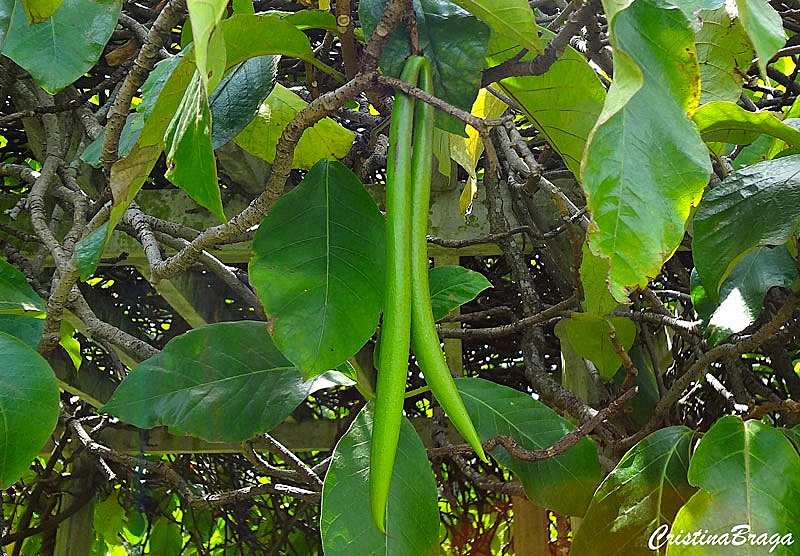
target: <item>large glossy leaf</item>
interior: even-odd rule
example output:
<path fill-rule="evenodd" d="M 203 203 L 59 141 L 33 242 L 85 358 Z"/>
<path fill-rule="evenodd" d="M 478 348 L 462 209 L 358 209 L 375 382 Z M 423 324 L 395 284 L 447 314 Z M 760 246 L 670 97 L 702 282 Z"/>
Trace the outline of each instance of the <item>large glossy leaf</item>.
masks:
<path fill-rule="evenodd" d="M 434 319 L 438 320 L 447 315 L 450 311 L 475 298 L 479 293 L 488 288 L 492 287 L 491 283 L 481 274 L 459 266 L 440 266 L 429 270 L 429 282 Z"/>
<path fill-rule="evenodd" d="M 333 453 L 332 461 L 324 482 L 320 521 L 320 531 L 324 553 L 328 556 L 376 556 L 380 555 L 423 556 L 437 554 L 439 549 L 439 521 L 436 485 L 424 446 L 409 421 L 403 418 L 398 445 L 398 455 L 393 471 L 387 506 L 386 535 L 381 534 L 374 526 L 370 514 L 368 483 L 370 448 L 374 402 L 370 402 L 359 414 L 349 429 L 339 441 Z"/>
<path fill-rule="evenodd" d="M 759 0 L 735 0 L 743 28 L 747 34 L 758 58 L 757 63 L 762 77 L 766 78 L 766 66 L 771 57 L 785 44 L 786 38 L 784 34 L 782 21 L 780 15 L 766 2 Z"/>
<path fill-rule="evenodd" d="M 665 549 L 654 551 L 648 547 L 648 540 L 654 530 L 664 524 L 671 524 L 680 508 L 696 490 L 687 481 L 692 431 L 686 427 L 678 426 L 662 429 L 646 437 L 625 454 L 617 466 L 604 480 L 596 492 L 574 539 L 570 556 L 616 555 L 637 556 L 664 555 Z"/>
<path fill-rule="evenodd" d="M 527 394 L 481 379 L 457 379 L 456 384 L 480 437 L 486 439 L 499 435 L 510 435 L 524 448 L 531 450 L 548 448 L 557 440 L 575 428 L 551 409 Z M 536 462 L 525 462 L 512 458 L 505 449 L 498 445 L 490 454 L 505 467 L 511 470 L 521 481 L 528 497 L 534 504 L 565 514 L 579 516 L 583 515 L 601 478 L 597 450 L 592 440 L 587 437 L 561 455 Z"/>
<path fill-rule="evenodd" d="M 30 316 L 10 314 L 0 314 L 0 332 L 13 336 L 20 340 L 29 347 L 35 350 L 42 337 L 44 328 L 44 319 L 30 317 Z"/>
<path fill-rule="evenodd" d="M 776 429 L 755 420 L 744 422 L 737 416 L 728 416 L 720 418 L 703 437 L 691 459 L 688 475 L 689 483 L 702 488 L 679 511 L 672 526 L 672 533 L 706 531 L 706 536 L 730 534 L 732 528 L 741 525 L 749 526 L 749 531 L 754 537 L 791 534 L 795 541 L 800 533 L 800 458 L 790 442 Z M 794 546 L 777 546 L 773 552 L 769 546 L 752 545 L 745 536 L 746 543 L 738 547 L 726 546 L 668 545 L 667 556 L 728 554 L 754 556 L 758 554 L 794 555 L 798 552 Z"/>
<path fill-rule="evenodd" d="M 235 137 L 253 118 L 261 105 L 273 89 L 277 75 L 277 67 L 280 56 L 266 55 L 248 59 L 232 69 L 223 79 L 209 97 L 210 111 L 213 125 L 211 134 L 212 148 L 217 149 Z"/>
<path fill-rule="evenodd" d="M 694 218 L 692 251 L 696 267 L 701 280 L 712 299 L 717 299 L 720 285 L 741 257 L 757 247 L 764 245 L 780 245 L 786 242 L 797 227 L 800 217 L 800 155 L 793 155 L 752 165 L 733 172 L 722 183 L 706 194 Z"/>
<path fill-rule="evenodd" d="M 21 310 L 26 311 L 44 311 L 44 305 L 41 299 L 35 292 L 28 283 L 24 275 L 12 265 L 3 260 L 0 260 L 0 312 L 15 311 Z"/>
<path fill-rule="evenodd" d="M 219 83 L 225 69 L 225 62 L 224 49 L 212 49 L 212 34 L 218 33 L 217 27 L 221 20 L 228 2 L 224 0 L 186 0 L 192 31 L 194 46 L 195 61 L 203 87 L 204 92 L 208 91 L 210 82 Z"/>
<path fill-rule="evenodd" d="M 96 0 L 88 3 L 81 0 L 65 0 L 58 11 L 46 21 L 29 25 L 23 7 L 22 0 L 0 0 L 0 52 L 27 70 L 41 86 L 51 93 L 56 93 L 85 73 L 97 62 L 116 24 L 122 4 L 120 0 Z"/>
<path fill-rule="evenodd" d="M 431 61 L 435 95 L 453 105 L 467 111 L 471 108 L 479 89 L 490 33 L 489 28 L 474 16 L 448 0 L 413 0 L 420 47 L 424 56 Z M 395 30 L 383 51 L 380 64 L 385 73 L 399 78 L 406 59 L 411 53 L 411 43 L 407 31 L 402 27 Z M 371 36 L 388 0 L 362 0 L 359 4 L 359 14 L 366 38 Z M 437 110 L 436 117 L 437 126 L 449 132 L 464 135 L 465 124 Z"/>
<path fill-rule="evenodd" d="M 279 54 L 299 58 L 312 63 L 316 62 L 308 39 L 305 34 L 292 24 L 277 16 L 260 15 L 236 14 L 222 22 L 220 27 L 224 30 L 224 35 L 226 54 L 226 64 L 229 69 L 249 58 L 259 56 L 271 54 Z"/>
<path fill-rule="evenodd" d="M 764 134 L 781 139 L 788 145 L 800 146 L 800 132 L 782 121 L 772 113 L 767 111 L 757 112 L 750 112 L 732 102 L 709 102 L 698 109 L 694 114 L 693 119 L 704 141 L 743 144 L 752 143 L 760 134 Z"/>
<path fill-rule="evenodd" d="M 63 1 L 64 0 L 21 0 L 29 23 L 41 23 L 54 14 Z"/>
<path fill-rule="evenodd" d="M 167 129 L 164 139 L 165 145 L 167 168 L 166 177 L 173 183 L 182 189 L 200 205 L 208 209 L 218 217 L 222 222 L 226 222 L 222 205 L 216 170 L 216 162 L 211 141 L 211 120 L 210 111 L 202 77 L 198 69 L 187 89 L 183 99 Z"/>
<path fill-rule="evenodd" d="M 710 333 L 709 344 L 715 345 L 732 334 L 743 330 L 755 321 L 762 309 L 765 295 L 772 286 L 790 287 L 797 279 L 798 275 L 796 262 L 784 245 L 773 248 L 761 247 L 745 255 L 735 266 L 720 288 L 718 306 L 705 292 L 705 288 L 695 279 L 692 284 L 692 301 L 697 312 L 706 323 Z"/>
<path fill-rule="evenodd" d="M 454 0 L 454 2 L 486 23 L 495 32 L 505 36 L 515 41 L 521 46 L 535 52 L 543 52 L 542 38 L 538 35 L 533 10 L 526 0 Z"/>
<path fill-rule="evenodd" d="M 275 156 L 276 146 L 283 130 L 299 111 L 307 105 L 301 98 L 278 83 L 261 106 L 252 121 L 234 139 L 235 143 L 252 154 L 272 163 Z M 293 168 L 308 169 L 321 159 L 333 160 L 344 157 L 350 150 L 354 136 L 353 132 L 341 126 L 330 118 L 323 118 L 311 127 L 305 130 L 294 152 L 292 164 Z"/>
<path fill-rule="evenodd" d="M 560 155 L 569 169 L 577 176 L 587 139 L 601 112 L 606 95 L 605 90 L 598 76 L 580 52 L 568 45 L 562 56 L 543 75 L 506 78 L 499 83 L 501 88 L 525 113 L 530 122 L 541 132 L 548 142 Z M 490 65 L 497 65 L 516 54 L 520 48 L 519 43 L 504 37 L 494 37 L 487 60 Z M 555 35 L 551 32 L 540 28 L 544 38 L 547 42 Z M 529 59 L 534 55 L 530 53 L 521 59 Z"/>
<path fill-rule="evenodd" d="M 738 17 L 731 17 L 726 6 L 713 10 L 705 10 L 700 13 L 704 24 L 696 34 L 695 40 L 701 79 L 701 104 L 712 101 L 724 101 L 735 102 L 739 99 L 744 79 L 754 57 L 752 48 Z"/>
<path fill-rule="evenodd" d="M 238 442 L 270 430 L 282 422 L 308 395 L 322 388 L 353 383 L 338 373 L 332 372 L 305 382 L 302 375 L 274 346 L 269 336 L 267 322 L 241 321 L 212 324 L 195 329 L 171 340 L 160 353 L 141 363 L 124 379 L 102 410 L 143 429 L 166 425 L 176 432 L 192 434 L 213 442 Z"/>
<path fill-rule="evenodd" d="M 274 341 L 283 354 L 309 377 L 336 367 L 358 351 L 376 329 L 383 299 L 384 267 L 384 221 L 373 200 L 353 173 L 340 163 L 322 160 L 312 168 L 299 186 L 282 196 L 261 224 L 253 240 L 254 256 L 249 265 L 250 279 L 262 300 L 274 329 Z"/>
<path fill-rule="evenodd" d="M 615 59 L 615 75 L 603 112 L 591 136 L 582 167 L 582 178 L 592 219 L 587 235 L 590 251 L 610 261 L 609 285 L 612 296 L 624 303 L 629 292 L 655 276 L 680 243 L 690 211 L 699 201 L 711 170 L 706 148 L 687 114 L 693 111 L 699 100 L 699 70 L 694 49 L 694 35 L 685 16 L 679 10 L 663 8 L 652 0 L 636 0 L 626 8 L 609 15 L 611 36 Z M 669 42 L 658 39 L 669 35 Z"/>
<path fill-rule="evenodd" d="M 16 482 L 38 453 L 54 430 L 57 422 L 59 409 L 59 394 L 56 378 L 46 361 L 38 354 L 16 337 L 0 332 L 0 387 L 0 463 L 0 489 L 6 489 Z"/>
<path fill-rule="evenodd" d="M 632 345 L 636 335 L 636 326 L 631 320 L 624 317 L 603 317 L 590 313 L 573 313 L 566 322 L 566 332 L 570 343 L 577 353 L 595 364 L 601 377 L 607 380 L 612 378 L 623 363 L 614 348 L 610 335 L 612 330 L 616 331 L 617 339 L 623 349 L 628 350 Z"/>

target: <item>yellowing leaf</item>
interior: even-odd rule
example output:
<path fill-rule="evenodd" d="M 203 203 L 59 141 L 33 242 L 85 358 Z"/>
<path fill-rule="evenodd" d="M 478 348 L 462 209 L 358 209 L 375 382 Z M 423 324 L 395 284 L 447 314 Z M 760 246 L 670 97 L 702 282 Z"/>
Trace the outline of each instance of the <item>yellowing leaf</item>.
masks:
<path fill-rule="evenodd" d="M 22 2 L 29 24 L 41 23 L 54 14 L 63 1 L 64 0 L 22 0 Z"/>
<path fill-rule="evenodd" d="M 450 157 L 466 170 L 470 176 L 461 195 L 459 203 L 461 213 L 464 218 L 477 191 L 477 180 L 476 167 L 485 147 L 477 130 L 468 125 L 466 131 L 468 136 L 464 137 L 454 134 L 450 134 Z M 471 111 L 472 114 L 482 118 L 497 118 L 505 111 L 507 105 L 485 89 L 480 89 Z"/>
<path fill-rule="evenodd" d="M 283 130 L 297 113 L 308 104 L 281 84 L 276 84 L 272 92 L 261 107 L 253 120 L 233 141 L 241 147 L 252 154 L 272 163 L 274 159 L 277 142 Z M 355 135 L 329 118 L 324 118 L 311 127 L 305 130 L 295 150 L 292 168 L 308 169 L 321 159 L 333 160 L 344 157 L 348 153 Z"/>

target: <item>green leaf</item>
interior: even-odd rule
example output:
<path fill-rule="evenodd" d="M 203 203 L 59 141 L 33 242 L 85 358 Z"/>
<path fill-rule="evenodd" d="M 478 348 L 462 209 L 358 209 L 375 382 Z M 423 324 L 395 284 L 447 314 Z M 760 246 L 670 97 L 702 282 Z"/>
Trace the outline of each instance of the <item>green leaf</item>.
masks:
<path fill-rule="evenodd" d="M 231 17 L 222 21 L 221 27 L 224 31 L 227 70 L 249 58 L 270 54 L 279 54 L 298 58 L 312 63 L 316 61 L 308 39 L 305 34 L 292 24 L 276 16 L 235 14 Z"/>
<path fill-rule="evenodd" d="M 543 43 L 538 33 L 533 11 L 526 0 L 454 0 L 454 3 L 468 11 L 486 23 L 492 30 L 517 42 L 520 46 L 537 53 L 543 52 Z"/>
<path fill-rule="evenodd" d="M 299 372 L 274 346 L 269 336 L 267 322 L 239 321 L 213 324 L 194 329 L 171 340 L 161 352 L 135 367 L 119 386 L 102 410 L 136 426 L 146 429 L 165 424 L 178 433 L 192 434 L 213 442 L 238 442 L 270 430 L 279 424 L 310 394 L 323 388 L 352 383 L 334 371 L 307 382 Z"/>
<path fill-rule="evenodd" d="M 745 255 L 736 265 L 720 289 L 720 303 L 708 320 L 708 328 L 711 333 L 708 345 L 716 345 L 731 334 L 741 332 L 756 320 L 761 311 L 766 293 L 773 286 L 789 287 L 798 279 L 797 264 L 785 246 L 778 246 L 774 248 L 761 247 Z"/>
<path fill-rule="evenodd" d="M 254 257 L 249 264 L 250 279 L 262 300 L 274 331 L 274 340 L 280 351 L 307 376 L 314 376 L 327 369 L 334 368 L 356 353 L 375 331 L 383 301 L 384 273 L 384 220 L 372 199 L 354 174 L 341 163 L 320 161 L 307 174 L 299 186 L 282 196 L 261 224 L 253 240 Z"/>
<path fill-rule="evenodd" d="M 298 96 L 277 82 L 274 88 L 249 125 L 234 138 L 235 143 L 252 154 L 272 163 L 275 156 L 276 146 L 283 130 L 299 111 L 306 107 L 307 103 Z M 344 157 L 350 150 L 355 134 L 329 118 L 323 118 L 311 127 L 305 130 L 295 150 L 292 164 L 292 168 L 309 169 L 321 159 L 333 160 Z"/>
<path fill-rule="evenodd" d="M 28 311 L 44 311 L 44 305 L 41 299 L 31 287 L 28 283 L 24 275 L 12 265 L 3 260 L 0 260 L 0 312 L 15 311 L 19 310 Z"/>
<path fill-rule="evenodd" d="M 705 287 L 701 281 L 696 268 L 693 268 L 690 275 L 690 292 L 693 308 L 701 320 L 707 323 L 714 311 L 718 305 L 708 294 Z"/>
<path fill-rule="evenodd" d="M 206 97 L 214 83 L 219 83 L 224 73 L 225 67 L 224 49 L 212 49 L 212 34 L 219 33 L 218 28 L 228 2 L 224 0 L 186 0 L 190 18 L 193 36 L 195 60 Z"/>
<path fill-rule="evenodd" d="M 741 20 L 737 17 L 731 17 L 726 6 L 713 10 L 703 10 L 700 16 L 703 21 L 703 27 L 696 34 L 695 40 L 701 80 L 701 105 L 711 101 L 726 101 L 735 102 L 739 99 L 745 77 L 753 59 L 752 47 L 741 25 Z"/>
<path fill-rule="evenodd" d="M 30 317 L 30 316 L 10 314 L 0 314 L 0 332 L 13 336 L 20 340 L 34 351 L 42 338 L 44 327 L 44 319 Z"/>
<path fill-rule="evenodd" d="M 689 22 L 680 10 L 662 8 L 655 0 L 635 0 L 626 8 L 613 14 L 610 25 L 615 61 L 614 79 L 601 116 L 591 135 L 581 172 L 588 205 L 593 218 L 586 235 L 591 252 L 610 261 L 609 284 L 611 293 L 617 301 L 624 302 L 630 290 L 645 286 L 650 278 L 655 277 L 683 239 L 685 225 L 693 206 L 698 203 L 711 171 L 707 150 L 688 115 L 696 107 L 699 97 L 699 71 Z M 669 35 L 670 41 L 658 40 Z"/>
<path fill-rule="evenodd" d="M 701 17 L 698 12 L 713 10 L 718 8 L 724 4 L 724 0 L 671 0 L 667 3 L 679 8 L 684 14 L 694 25 L 699 26 L 704 25 L 705 21 Z"/>
<path fill-rule="evenodd" d="M 259 107 L 271 92 L 275 84 L 280 56 L 267 55 L 251 58 L 234 67 L 223 79 L 209 97 L 209 101 L 212 124 L 211 140 L 213 149 L 217 149 L 235 137 L 254 117 Z"/>
<path fill-rule="evenodd" d="M 551 409 L 525 393 L 481 379 L 459 379 L 456 384 L 480 437 L 486 439 L 499 435 L 510 435 L 524 448 L 529 450 L 549 448 L 554 442 L 575 428 Z M 577 444 L 558 456 L 535 462 L 527 462 L 513 459 L 501 445 L 492 450 L 491 454 L 499 463 L 513 472 L 521 481 L 528 497 L 533 503 L 567 515 L 579 516 L 583 515 L 601 478 L 601 473 L 596 448 L 591 438 L 585 437 Z"/>
<path fill-rule="evenodd" d="M 185 54 L 176 61 L 177 56 L 163 61 L 156 65 L 154 78 L 146 80 L 143 86 L 143 97 L 140 110 L 145 119 L 143 128 L 136 143 L 127 157 L 112 164 L 109 185 L 113 194 L 113 202 L 106 241 L 141 188 L 162 152 L 164 134 L 173 118 L 196 71 L 192 56 L 186 56 L 192 51 L 190 47 L 184 50 Z"/>
<path fill-rule="evenodd" d="M 80 274 L 80 279 L 85 282 L 95 271 L 99 262 L 105 244 L 105 240 L 108 232 L 108 222 L 105 223 L 93 231 L 75 245 L 75 253 L 76 261 Z"/>
<path fill-rule="evenodd" d="M 79 370 L 82 363 L 81 345 L 79 341 L 74 338 L 75 330 L 70 324 L 63 320 L 61 321 L 60 328 L 60 339 L 59 343 L 64 349 L 72 362 L 75 369 Z"/>
<path fill-rule="evenodd" d="M 722 183 L 706 194 L 694 218 L 692 253 L 699 276 L 708 294 L 716 301 L 721 283 L 743 256 L 757 247 L 765 245 L 780 245 L 786 242 L 795 231 L 800 220 L 800 155 L 793 155 L 746 167 L 731 173 Z"/>
<path fill-rule="evenodd" d="M 183 546 L 183 537 L 181 531 L 181 524 L 172 521 L 172 520 L 163 517 L 155 521 L 150 530 L 149 543 L 150 554 L 158 554 L 163 555 L 176 554 L 180 554 Z"/>
<path fill-rule="evenodd" d="M 702 487 L 679 511 L 672 527 L 672 533 L 706 531 L 706 535 L 731 534 L 732 527 L 743 524 L 749 526 L 754 538 L 765 533 L 765 538 L 777 534 L 782 537 L 790 532 L 795 540 L 800 534 L 800 458 L 790 442 L 776 429 L 755 420 L 744 422 L 737 416 L 725 416 L 718 420 L 703 437 L 692 456 L 687 478 L 692 485 Z M 672 544 L 667 547 L 667 556 L 687 555 L 720 555 L 720 547 L 692 546 Z M 762 546 L 748 544 L 739 548 L 724 548 L 724 554 L 767 554 L 771 549 Z M 779 546 L 772 553 L 778 555 L 796 554 L 796 550 L 786 546 Z"/>
<path fill-rule="evenodd" d="M 604 315 L 616 308 L 618 304 L 609 291 L 608 282 L 609 265 L 607 260 L 594 255 L 585 241 L 582 248 L 583 253 L 581 265 L 579 272 L 583 286 L 585 299 L 582 303 L 583 309 L 588 313 L 594 313 L 600 315 Z"/>
<path fill-rule="evenodd" d="M 751 42 L 758 58 L 757 62 L 762 78 L 766 80 L 766 66 L 771 57 L 785 44 L 786 40 L 781 17 L 768 3 L 761 0 L 736 0 L 736 5 L 738 9 L 742 26 Z"/>
<path fill-rule="evenodd" d="M 81 0 L 65 0 L 56 13 L 44 22 L 29 25 L 21 0 L 0 0 L 0 17 L 0 52 L 14 61 L 30 73 L 39 84 L 50 93 L 56 93 L 91 69 L 99 58 L 116 24 L 122 4 L 121 0 L 96 0 L 87 3 Z"/>
<path fill-rule="evenodd" d="M 223 210 L 216 170 L 216 163 L 211 142 L 211 117 L 206 94 L 203 87 L 201 75 L 198 71 L 193 78 L 175 115 L 170 123 L 165 135 L 167 171 L 165 175 L 171 182 L 181 188 L 200 205 L 210 210 L 225 224 L 226 220 Z"/>
<path fill-rule="evenodd" d="M 64 0 L 22 0 L 22 1 L 29 24 L 41 23 L 53 15 L 62 3 Z"/>
<path fill-rule="evenodd" d="M 18 480 L 44 445 L 56 426 L 59 410 L 59 395 L 56 377 L 47 362 L 37 353 L 16 337 L 0 332 L 0 381 L 0 431 L 0 480 L 0 489 L 5 490 Z"/>
<path fill-rule="evenodd" d="M 420 556 L 437 554 L 439 549 L 439 520 L 436 485 L 424 446 L 407 418 L 403 418 L 398 445 L 398 454 L 392 474 L 387 510 L 386 535 L 381 534 L 374 526 L 370 514 L 368 478 L 374 402 L 370 402 L 358 415 L 350 428 L 336 445 L 323 487 L 320 526 L 323 550 L 326 556 L 376 556 L 390 554 L 394 556 Z"/>
<path fill-rule="evenodd" d="M 476 17 L 447 0 L 413 0 L 420 47 L 424 56 L 431 62 L 435 96 L 467 112 L 471 109 L 480 86 L 490 33 L 489 28 Z M 393 32 L 382 54 L 380 64 L 385 73 L 399 78 L 406 59 L 411 53 L 411 43 L 407 31 L 402 26 Z M 359 4 L 359 16 L 366 37 L 371 37 L 388 0 L 362 0 Z M 437 110 L 436 124 L 440 129 L 465 136 L 465 124 Z"/>
<path fill-rule="evenodd" d="M 695 113 L 693 119 L 704 141 L 709 142 L 720 142 L 738 144 L 750 144 L 762 133 L 782 140 L 789 145 L 800 146 L 800 132 L 782 121 L 769 111 L 756 112 L 750 112 L 732 102 L 709 102 L 698 109 Z"/>
<path fill-rule="evenodd" d="M 118 153 L 120 157 L 124 157 L 128 155 L 138 139 L 144 126 L 144 120 L 140 113 L 129 113 L 121 132 L 118 147 Z M 97 138 L 85 148 L 79 157 L 82 161 L 92 166 L 99 167 L 102 153 L 102 148 L 105 137 L 105 128 L 103 128 Z"/>
<path fill-rule="evenodd" d="M 328 11 L 307 9 L 296 12 L 287 12 L 278 15 L 285 21 L 289 23 L 301 30 L 314 29 L 324 29 L 338 34 L 336 19 L 332 13 Z"/>
<path fill-rule="evenodd" d="M 429 281 L 434 319 L 438 321 L 454 309 L 473 299 L 484 290 L 492 287 L 491 283 L 481 274 L 459 266 L 442 266 L 434 268 L 429 271 Z"/>
<path fill-rule="evenodd" d="M 501 89 L 522 109 L 529 120 L 543 135 L 551 146 L 557 151 L 574 175 L 579 176 L 580 164 L 588 137 L 601 112 L 606 95 L 605 90 L 597 74 L 580 52 L 567 45 L 563 54 L 544 75 L 536 76 L 526 76 L 506 78 L 499 83 Z M 497 65 L 516 54 L 520 47 L 517 42 L 506 38 L 493 38 L 487 60 L 488 65 Z M 540 27 L 544 41 L 549 41 L 555 35 L 551 32 Z M 530 59 L 535 55 L 529 52 L 522 60 Z"/>
<path fill-rule="evenodd" d="M 643 426 L 650 420 L 653 411 L 661 398 L 659 394 L 655 373 L 648 356 L 639 345 L 634 345 L 627 351 L 637 371 L 637 373 L 631 384 L 632 387 L 637 387 L 638 391 L 625 405 L 625 412 L 637 425 Z M 627 372 L 622 366 L 613 378 L 615 383 L 620 387 L 627 378 Z M 654 344 L 663 338 L 662 348 L 668 352 L 665 333 L 661 338 L 654 333 Z"/>
<path fill-rule="evenodd" d="M 115 541 L 122 528 L 124 520 L 124 510 L 119 502 L 117 491 L 113 491 L 105 500 L 99 502 L 95 505 L 93 519 L 93 529 L 110 542 Z"/>
<path fill-rule="evenodd" d="M 659 430 L 645 438 L 627 452 L 616 467 L 604 480 L 596 492 L 574 539 L 570 556 L 604 555 L 647 556 L 664 554 L 664 550 L 654 551 L 648 547 L 648 538 L 661 524 L 670 524 L 681 507 L 696 490 L 687 481 L 692 431 L 686 427 L 676 426 Z"/>
<path fill-rule="evenodd" d="M 784 428 L 780 429 L 783 434 L 792 442 L 797 450 L 800 450 L 800 423 L 789 429 Z"/>
<path fill-rule="evenodd" d="M 627 351 L 632 345 L 636 335 L 636 327 L 634 323 L 625 317 L 602 317 L 598 315 L 589 313 L 573 313 L 567 321 L 566 326 L 567 335 L 570 343 L 577 353 L 595 364 L 601 377 L 608 381 L 614 376 L 622 363 L 621 359 L 615 350 L 610 337 L 611 330 L 616 330 L 616 336 L 621 346 Z"/>

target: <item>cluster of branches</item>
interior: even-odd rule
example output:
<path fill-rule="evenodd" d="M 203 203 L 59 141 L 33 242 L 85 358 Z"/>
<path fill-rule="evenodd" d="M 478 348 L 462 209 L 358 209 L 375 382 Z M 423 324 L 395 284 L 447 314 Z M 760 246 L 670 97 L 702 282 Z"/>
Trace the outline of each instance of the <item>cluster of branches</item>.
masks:
<path fill-rule="evenodd" d="M 376 71 L 382 50 L 394 28 L 413 24 L 409 0 L 391 0 L 366 45 L 356 43 L 354 6 L 347 0 L 338 0 L 335 7 L 340 35 L 313 32 L 317 55 L 347 78 L 341 84 L 304 63 L 283 61 L 278 75 L 310 102 L 283 131 L 265 187 L 255 198 L 231 180 L 227 192 L 248 196 L 249 205 L 225 224 L 199 230 L 153 216 L 132 203 L 118 228 L 142 244 L 152 283 L 200 268 L 224 286 L 237 304 L 264 318 L 264 310 L 241 269 L 218 260 L 211 249 L 251 239 L 255 227 L 299 174 L 291 170 L 294 150 L 304 130 L 328 115 L 357 133 L 347 162 L 365 181 L 379 179 L 385 171 L 387 141 L 381 127 L 391 113 L 391 91 L 396 89 L 430 104 L 478 130 L 486 149 L 482 162 L 491 234 L 468 242 L 430 236 L 430 243 L 456 249 L 480 242 L 497 244 L 504 257 L 464 262 L 491 277 L 496 293 L 483 295 L 447 321 L 463 323 L 462 328 L 440 327 L 440 336 L 464 341 L 466 372 L 536 393 L 542 401 L 571 417 L 580 427 L 545 450 L 527 451 L 505 436 L 486 441 L 487 450 L 501 444 L 512 456 L 531 462 L 559 454 L 590 433 L 599 437 L 608 469 L 637 441 L 665 424 L 681 423 L 702 429 L 730 411 L 758 419 L 769 414 L 780 424 L 794 424 L 800 381 L 793 367 L 800 328 L 796 296 L 775 288 L 769 293 L 763 313 L 751 327 L 711 349 L 705 343 L 689 298 L 690 255 L 679 250 L 652 284 L 633 295 L 632 307 L 616 312 L 635 321 L 658 382 L 659 401 L 648 422 L 641 427 L 620 412 L 636 391 L 631 387 L 636 370 L 621 345 L 611 338 L 628 374 L 621 384 L 605 383 L 588 363 L 600 399 L 592 405 L 559 383 L 560 349 L 552 325 L 577 310 L 583 294 L 578 272 L 583 234 L 590 220 L 580 190 L 562 186 L 572 177 L 564 164 L 509 99 L 491 85 L 506 77 L 544 74 L 571 43 L 608 77 L 614 74 L 600 2 L 536 1 L 544 24 L 556 33 L 542 54 L 523 62 L 520 55 L 483 72 L 483 85 L 511 106 L 505 116 L 492 120 L 481 119 L 401 81 Z M 189 327 L 172 311 L 158 317 L 152 310 L 156 299 L 102 302 L 92 287 L 79 286 L 74 245 L 109 216 L 111 196 L 107 183 L 109 166 L 117 159 L 121 129 L 133 100 L 156 61 L 174 54 L 186 13 L 184 0 L 169 0 L 154 7 L 128 0 L 104 56 L 91 72 L 57 95 L 50 96 L 9 59 L 0 59 L 0 131 L 6 140 L 0 171 L 3 195 L 15 201 L 0 228 L 0 247 L 6 259 L 20 269 L 47 303 L 45 330 L 39 351 L 57 366 L 61 321 L 69 311 L 81 322 L 84 358 L 94 371 L 118 379 L 128 373 L 118 351 L 139 362 L 156 354 L 165 341 Z M 15 507 L 0 525 L 1 545 L 14 544 L 13 554 L 20 554 L 22 538 L 50 531 L 87 501 L 81 497 L 67 507 L 41 502 L 42 493 L 55 495 L 60 474 L 81 450 L 91 455 L 102 482 L 129 485 L 133 470 L 170 487 L 189 508 L 220 508 L 233 524 L 242 508 L 260 504 L 286 516 L 279 537 L 271 540 L 271 552 L 277 554 L 294 528 L 313 536 L 313 518 L 328 460 L 323 453 L 308 464 L 267 434 L 241 446 L 245 459 L 226 456 L 233 470 L 221 473 L 214 457 L 147 459 L 118 452 L 95 439 L 110 424 L 89 405 L 65 395 L 60 437 L 33 482 L 22 482 L 4 494 L 4 503 Z M 439 427 L 428 455 L 448 468 L 448 481 L 463 481 L 462 491 L 515 495 L 523 492 L 498 469 L 471 460 L 466 446 L 448 444 L 439 411 L 434 413 Z M 749 80 L 744 86 L 764 94 L 756 102 L 743 95 L 741 105 L 750 110 L 790 106 L 800 92 L 795 73 L 788 76 L 768 66 L 768 75 L 785 88 L 780 91 Z M 87 179 L 77 155 L 104 127 L 103 170 Z M 795 0 L 773 0 L 788 30 L 800 32 L 800 7 Z M 652 338 L 664 329 L 671 339 L 671 357 L 662 369 Z M 345 397 L 328 401 L 342 419 L 355 415 L 359 400 Z M 256 9 L 300 9 L 294 2 L 258 0 Z M 800 55 L 800 42 L 795 34 L 775 57 Z M 159 164 L 148 187 L 169 188 Z M 152 309 L 130 327 L 133 308 L 137 303 Z M 152 323 L 160 317 L 173 325 L 167 334 Z M 412 414 L 425 404 L 412 397 L 406 408 Z M 715 167 L 722 178 L 729 160 L 721 156 Z M 28 215 L 32 232 L 14 224 Z M 507 222 L 511 212 L 520 225 L 512 229 Z M 147 284 L 133 289 L 150 296 Z M 354 99 L 359 109 L 342 107 Z M 507 194 L 512 206 L 502 206 Z M 256 476 L 272 478 L 260 484 Z"/>

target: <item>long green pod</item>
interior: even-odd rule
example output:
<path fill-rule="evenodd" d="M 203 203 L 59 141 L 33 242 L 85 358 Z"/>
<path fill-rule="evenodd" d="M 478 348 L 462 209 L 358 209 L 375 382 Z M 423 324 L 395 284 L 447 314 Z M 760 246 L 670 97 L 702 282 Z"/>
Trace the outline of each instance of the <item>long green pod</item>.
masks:
<path fill-rule="evenodd" d="M 411 232 L 410 236 L 411 250 L 411 334 L 414 353 L 431 391 L 463 438 L 469 443 L 483 461 L 487 461 L 478 435 L 455 384 L 443 354 L 436 330 L 432 311 L 428 275 L 427 239 L 432 162 L 434 108 L 428 104 L 418 100 L 415 110 L 415 124 L 413 142 L 411 178 Z M 418 88 L 433 94 L 433 84 L 429 64 L 426 60 L 419 75 Z"/>
<path fill-rule="evenodd" d="M 386 259 L 384 310 L 381 331 L 376 397 L 370 455 L 369 488 L 372 519 L 378 529 L 385 534 L 385 516 L 390 484 L 400 432 L 410 344 L 411 300 L 411 276 L 409 232 L 410 226 L 410 207 L 411 147 L 414 100 L 398 91 L 394 102 L 390 133 L 390 148 L 387 161 L 386 192 Z M 415 84 L 424 58 L 413 56 L 406 63 L 400 79 Z"/>

